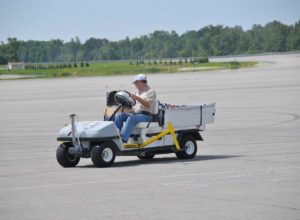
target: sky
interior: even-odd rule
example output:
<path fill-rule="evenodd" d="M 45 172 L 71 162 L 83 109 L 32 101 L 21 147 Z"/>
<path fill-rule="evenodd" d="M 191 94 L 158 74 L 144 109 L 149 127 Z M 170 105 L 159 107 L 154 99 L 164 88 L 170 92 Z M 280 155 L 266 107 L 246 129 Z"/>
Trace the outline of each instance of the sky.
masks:
<path fill-rule="evenodd" d="M 0 0 L 0 41 L 6 42 L 7 37 L 16 37 L 20 40 L 41 40 L 60 39 L 67 41 L 78 36 L 82 42 L 91 37 L 100 38 L 106 38 L 110 40 L 119 40 L 127 37 L 132 38 L 151 33 L 156 30 L 176 31 L 179 35 L 189 30 L 198 30 L 208 25 L 218 25 L 231 26 L 240 25 L 246 30 L 251 28 L 253 24 L 259 24 L 264 25 L 270 21 L 277 20 L 289 25 L 294 23 L 300 20 L 300 0 Z"/>

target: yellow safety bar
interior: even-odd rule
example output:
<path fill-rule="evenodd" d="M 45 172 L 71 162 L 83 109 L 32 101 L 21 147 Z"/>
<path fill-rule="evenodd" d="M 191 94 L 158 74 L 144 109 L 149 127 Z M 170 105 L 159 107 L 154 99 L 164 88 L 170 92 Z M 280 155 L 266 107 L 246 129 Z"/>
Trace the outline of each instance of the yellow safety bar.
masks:
<path fill-rule="evenodd" d="M 176 150 L 180 150 L 180 148 L 176 135 L 174 128 L 171 122 L 168 122 L 167 125 L 168 125 L 166 130 L 163 131 L 155 136 L 154 136 L 145 142 L 144 142 L 140 144 L 123 144 L 124 148 L 142 148 L 156 141 L 162 137 L 168 134 L 171 134 L 172 137 L 176 148 Z"/>

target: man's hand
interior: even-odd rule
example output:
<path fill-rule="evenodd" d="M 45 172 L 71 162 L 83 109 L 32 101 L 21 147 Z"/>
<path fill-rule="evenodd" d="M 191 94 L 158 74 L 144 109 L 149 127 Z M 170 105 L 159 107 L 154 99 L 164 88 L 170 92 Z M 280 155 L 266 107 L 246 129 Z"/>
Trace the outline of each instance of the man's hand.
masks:
<path fill-rule="evenodd" d="M 130 94 L 130 97 L 135 100 L 136 100 L 137 102 L 139 97 L 138 96 L 134 94 Z"/>
<path fill-rule="evenodd" d="M 144 107 L 150 107 L 150 103 L 147 101 L 134 94 L 130 94 L 130 97 L 135 100 L 142 104 Z"/>

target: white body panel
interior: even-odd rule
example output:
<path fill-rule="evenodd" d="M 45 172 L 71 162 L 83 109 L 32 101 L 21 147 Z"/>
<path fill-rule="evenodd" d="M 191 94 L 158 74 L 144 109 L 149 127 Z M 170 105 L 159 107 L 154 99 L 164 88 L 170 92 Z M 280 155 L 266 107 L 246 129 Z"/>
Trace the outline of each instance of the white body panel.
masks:
<path fill-rule="evenodd" d="M 179 107 L 165 109 L 164 122 L 164 126 L 161 128 L 157 122 L 152 122 L 148 127 L 148 123 L 141 123 L 137 124 L 132 133 L 134 135 L 138 135 L 139 139 L 130 138 L 128 143 L 141 143 L 146 141 L 151 138 L 146 135 L 149 134 L 157 134 L 166 129 L 167 127 L 167 122 L 171 122 L 175 130 L 176 131 L 180 131 L 194 129 L 201 130 L 205 130 L 205 125 L 214 122 L 215 108 L 215 103 L 203 103 L 199 105 L 195 105 L 177 106 Z M 119 134 L 119 132 L 114 123 L 110 121 L 87 121 L 83 122 L 78 122 L 75 124 L 77 133 L 75 137 L 82 141 L 85 146 L 89 146 L 88 142 L 96 139 L 107 138 L 111 138 L 117 145 L 121 151 L 126 151 L 123 146 Z M 145 147 L 147 148 L 170 145 L 174 145 L 171 135 L 167 135 Z M 60 130 L 58 138 L 71 138 L 72 134 L 71 125 L 68 125 Z"/>
<path fill-rule="evenodd" d="M 204 104 L 196 105 L 188 105 L 175 108 L 166 109 L 165 114 L 165 122 L 171 122 L 173 126 L 176 131 L 180 130 L 195 129 L 204 130 L 206 124 L 212 123 L 214 122 L 215 108 L 215 103 L 202 103 Z"/>
<path fill-rule="evenodd" d="M 201 130 L 201 131 L 205 130 L 205 125 L 214 122 L 215 110 L 215 103 L 205 103 L 198 105 L 189 105 L 177 107 L 173 108 L 165 109 L 164 123 L 164 127 L 159 127 L 157 122 L 150 123 L 148 128 L 148 123 L 145 122 L 137 124 L 132 133 L 141 136 L 136 142 L 133 138 L 130 138 L 129 143 L 141 143 L 146 141 L 151 138 L 146 136 L 146 134 L 152 134 L 159 133 L 167 128 L 167 122 L 171 122 L 175 130 L 176 131 L 180 131 L 194 129 Z M 170 135 L 166 135 L 161 139 L 147 146 L 147 148 L 152 147 L 162 146 L 169 145 L 174 145 L 173 140 Z"/>

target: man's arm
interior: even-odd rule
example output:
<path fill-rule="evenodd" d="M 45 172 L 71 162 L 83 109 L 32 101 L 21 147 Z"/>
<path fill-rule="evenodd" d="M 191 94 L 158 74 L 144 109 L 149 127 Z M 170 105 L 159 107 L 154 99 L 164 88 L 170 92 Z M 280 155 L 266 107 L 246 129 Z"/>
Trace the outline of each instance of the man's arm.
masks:
<path fill-rule="evenodd" d="M 143 106 L 148 108 L 149 106 L 150 108 L 150 103 L 146 100 L 145 100 L 134 94 L 131 94 L 131 97 L 135 100 L 142 104 Z"/>

